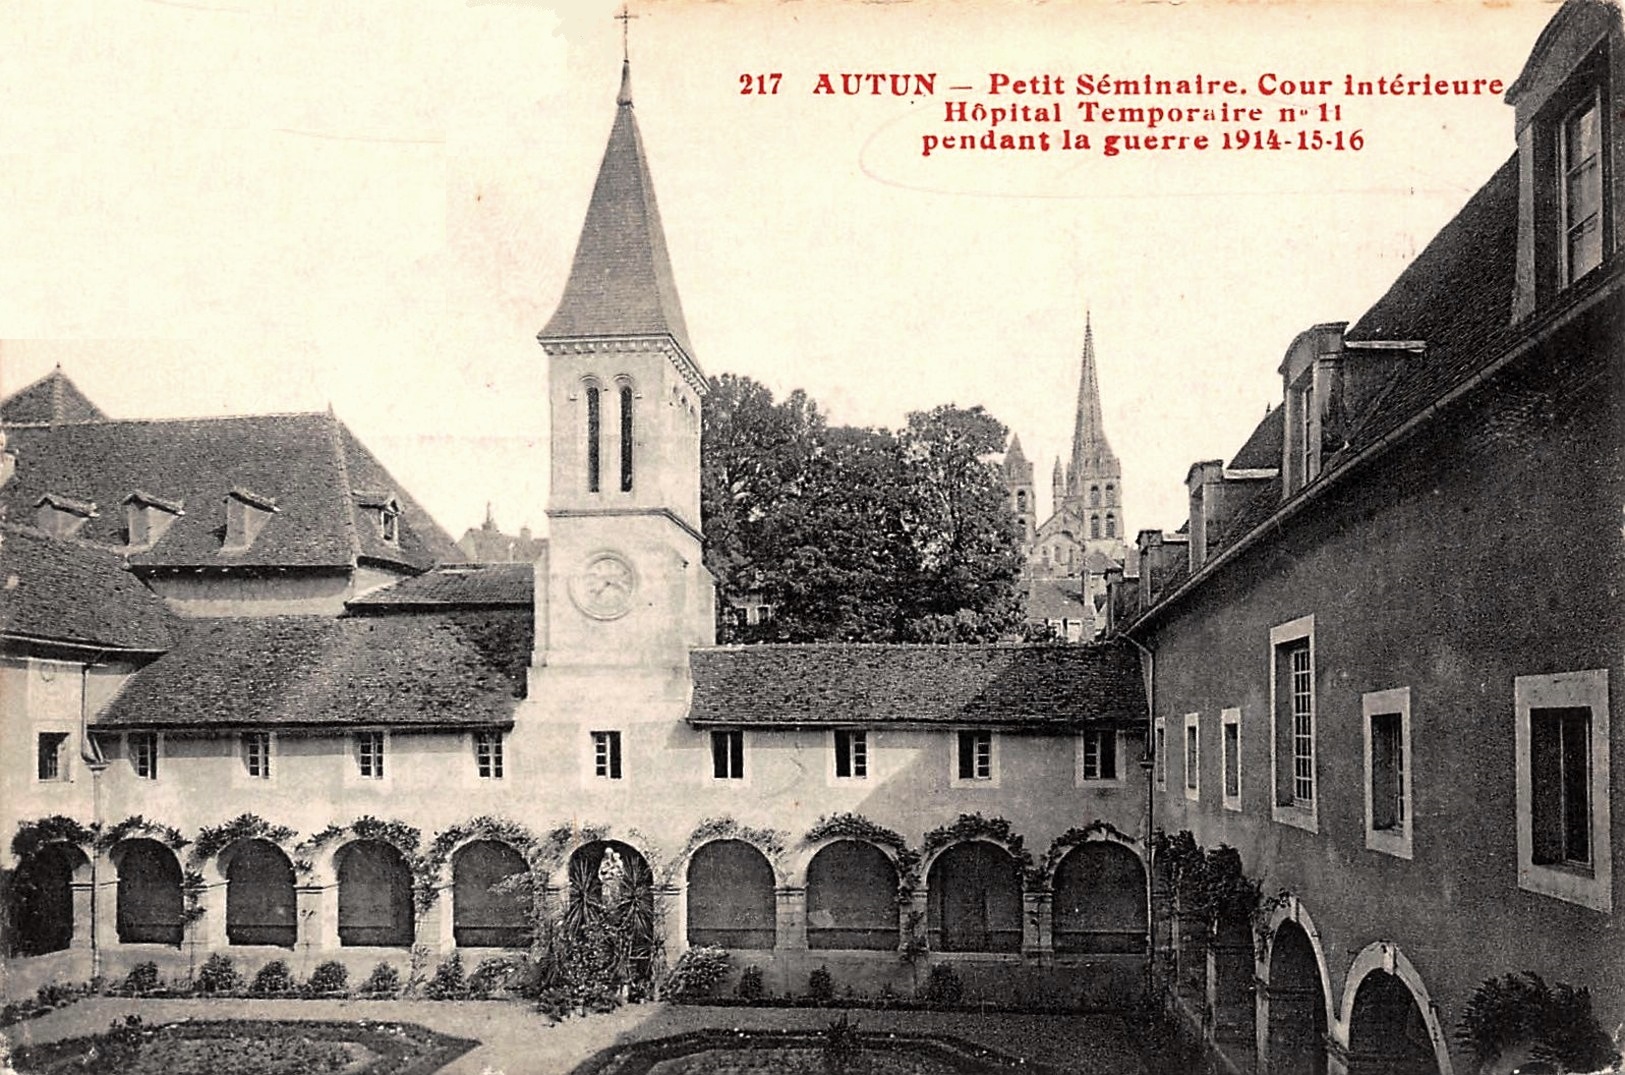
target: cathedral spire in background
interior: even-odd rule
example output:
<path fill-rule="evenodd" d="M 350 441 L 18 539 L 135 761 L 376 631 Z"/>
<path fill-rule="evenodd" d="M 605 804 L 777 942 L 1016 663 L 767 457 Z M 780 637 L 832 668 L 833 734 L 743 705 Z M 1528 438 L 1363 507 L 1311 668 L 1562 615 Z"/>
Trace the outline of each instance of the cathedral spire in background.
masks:
<path fill-rule="evenodd" d="M 1090 312 L 1086 310 L 1086 326 L 1081 360 L 1080 379 L 1071 458 L 1068 476 L 1069 484 L 1080 482 L 1084 476 L 1117 469 L 1117 461 L 1105 436 Z M 1081 490 L 1072 487 L 1069 492 L 1076 496 Z"/>

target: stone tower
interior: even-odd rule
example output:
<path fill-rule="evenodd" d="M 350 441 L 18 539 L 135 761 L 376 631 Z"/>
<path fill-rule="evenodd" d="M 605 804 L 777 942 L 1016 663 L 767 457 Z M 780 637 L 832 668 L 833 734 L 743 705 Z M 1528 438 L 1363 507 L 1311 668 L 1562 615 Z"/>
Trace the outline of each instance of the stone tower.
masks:
<path fill-rule="evenodd" d="M 550 671 L 569 669 L 623 678 L 640 670 L 657 677 L 686 671 L 688 648 L 714 641 L 714 592 L 701 558 L 700 499 L 701 400 L 707 385 L 693 354 L 673 277 L 646 156 L 633 111 L 629 66 L 624 62 L 616 112 L 563 296 L 538 338 L 548 357 L 551 434 L 550 534 L 545 610 L 538 609 L 535 664 Z"/>
<path fill-rule="evenodd" d="M 1066 513 L 1082 521 L 1083 532 L 1079 537 L 1091 547 L 1107 551 L 1121 548 L 1124 534 L 1121 501 L 1121 466 L 1105 435 L 1090 314 L 1086 314 L 1086 327 L 1081 359 L 1080 380 L 1070 461 L 1065 472 L 1064 489 L 1055 506 L 1056 514 Z"/>
<path fill-rule="evenodd" d="M 1023 454 L 1018 435 L 1012 435 L 1003 463 L 1004 478 L 1010 500 L 1010 507 L 1016 518 L 1023 547 L 1030 546 L 1036 536 L 1036 512 L 1033 465 Z"/>

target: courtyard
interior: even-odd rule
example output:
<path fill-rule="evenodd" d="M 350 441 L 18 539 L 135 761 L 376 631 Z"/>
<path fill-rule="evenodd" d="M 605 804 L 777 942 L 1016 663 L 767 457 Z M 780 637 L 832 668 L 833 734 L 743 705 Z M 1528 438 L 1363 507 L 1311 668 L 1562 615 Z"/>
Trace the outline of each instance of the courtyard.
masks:
<path fill-rule="evenodd" d="M 556 1023 L 519 1001 L 417 1001 L 233 999 L 183 1000 L 92 997 L 4 1029 L 8 1047 L 37 1046 L 101 1033 L 135 1015 L 145 1027 L 230 1020 L 395 1024 L 421 1027 L 444 1038 L 473 1040 L 480 1043 L 437 1069 L 443 1075 L 570 1075 L 610 1048 L 707 1030 L 822 1033 L 843 1015 L 864 1035 L 946 1036 L 1034 1066 L 1083 1075 L 1148 1072 L 1144 1052 L 1126 1022 L 1115 1016 L 961 1011 L 897 1011 L 644 1004 Z M 872 1070 L 860 1063 L 845 1069 L 854 1072 Z M 434 1068 L 406 1069 L 425 1075 Z"/>

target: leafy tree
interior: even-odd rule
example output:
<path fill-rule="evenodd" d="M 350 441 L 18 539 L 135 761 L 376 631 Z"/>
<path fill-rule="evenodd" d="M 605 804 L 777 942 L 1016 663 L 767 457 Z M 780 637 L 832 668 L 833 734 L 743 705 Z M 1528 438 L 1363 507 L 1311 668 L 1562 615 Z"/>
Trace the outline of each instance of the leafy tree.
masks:
<path fill-rule="evenodd" d="M 726 376 L 712 381 L 703 436 L 702 505 L 707 564 L 720 581 L 719 637 L 725 641 L 987 641 L 1019 630 L 1019 543 L 999 472 L 988 458 L 1003 448 L 1005 428 L 983 410 L 946 407 L 912 415 L 904 431 L 829 426 L 814 402 L 799 391 L 778 403 L 764 386 L 745 378 Z M 737 623 L 729 599 L 753 594 L 775 608 L 772 621 L 751 626 Z"/>

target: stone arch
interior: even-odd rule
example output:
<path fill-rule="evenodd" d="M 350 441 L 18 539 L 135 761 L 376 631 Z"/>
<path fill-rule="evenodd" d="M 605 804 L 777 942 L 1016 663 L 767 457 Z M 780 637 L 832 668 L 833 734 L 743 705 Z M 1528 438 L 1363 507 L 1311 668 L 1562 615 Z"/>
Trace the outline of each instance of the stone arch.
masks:
<path fill-rule="evenodd" d="M 807 940 L 809 949 L 892 950 L 899 946 L 898 884 L 899 871 L 893 854 L 879 845 L 856 839 L 836 839 L 822 843 L 807 862 L 804 870 L 807 914 Z"/>
<path fill-rule="evenodd" d="M 1272 913 L 1267 926 L 1268 941 L 1257 971 L 1264 992 L 1259 1019 L 1260 1051 L 1268 1075 L 1325 1075 L 1327 1068 L 1327 1038 L 1338 1025 L 1332 1006 L 1329 974 L 1319 933 L 1308 913 L 1296 897 L 1288 895 Z"/>
<path fill-rule="evenodd" d="M 235 841 L 216 856 L 216 868 L 226 881 L 226 942 L 231 945 L 267 945 L 293 947 L 297 931 L 297 907 L 293 866 L 287 854 L 275 844 L 261 837 Z"/>
<path fill-rule="evenodd" d="M 1146 865 L 1133 847 L 1121 841 L 1095 839 L 1076 844 L 1056 865 L 1051 875 L 1053 947 L 1058 952 L 1136 954 L 1145 952 L 1148 909 Z"/>
<path fill-rule="evenodd" d="M 596 838 L 579 843 L 565 861 L 566 929 L 576 928 L 592 914 L 607 910 L 617 913 L 632 924 L 632 972 L 635 979 L 644 980 L 651 974 L 655 929 L 654 875 L 649 860 L 639 849 L 624 841 Z"/>
<path fill-rule="evenodd" d="M 117 874 L 115 926 L 119 943 L 155 943 L 179 947 L 184 929 L 183 875 L 178 859 L 170 848 L 151 838 L 125 839 L 110 850 L 109 859 Z"/>
<path fill-rule="evenodd" d="M 927 922 L 929 947 L 936 951 L 1020 952 L 1023 929 L 1023 895 L 1020 863 L 1003 844 L 982 838 L 953 843 L 934 854 L 927 870 Z"/>
<path fill-rule="evenodd" d="M 754 845 L 736 838 L 722 838 L 700 845 L 688 858 L 686 874 L 687 935 L 689 945 L 709 945 L 737 949 L 772 949 L 776 938 L 775 872 L 766 856 Z"/>
<path fill-rule="evenodd" d="M 337 882 L 338 932 L 340 946 L 410 947 L 414 938 L 411 869 L 401 852 L 391 844 L 375 840 L 353 840 L 338 848 L 333 859 Z"/>
<path fill-rule="evenodd" d="M 1447 1040 L 1438 1019 L 1438 1013 L 1418 972 L 1398 946 L 1388 942 L 1374 942 L 1361 951 L 1348 971 L 1341 1007 L 1341 1026 L 1347 1031 L 1350 1075 L 1454 1075 Z"/>
<path fill-rule="evenodd" d="M 50 841 L 39 846 L 20 859 L 10 879 L 9 908 L 11 916 L 8 949 L 17 956 L 42 955 L 70 948 L 75 934 L 74 885 L 90 883 L 90 860 L 80 847 L 64 841 Z"/>
<path fill-rule="evenodd" d="M 459 947 L 522 947 L 530 940 L 530 927 L 523 903 L 513 895 L 493 889 L 509 877 L 528 871 L 529 867 L 522 854 L 504 842 L 490 839 L 473 839 L 459 845 L 449 857 L 454 942 Z"/>

